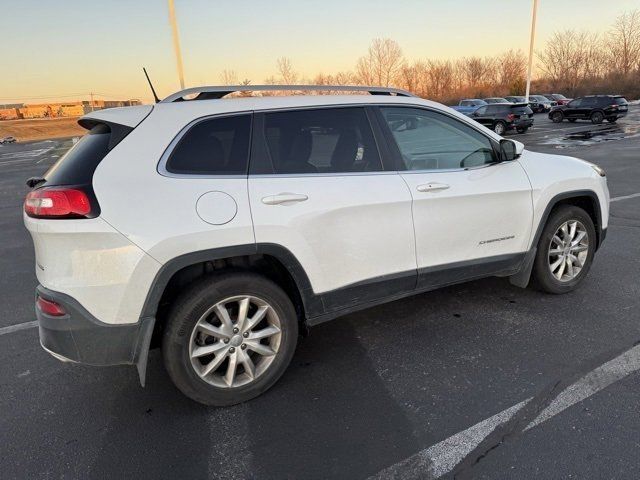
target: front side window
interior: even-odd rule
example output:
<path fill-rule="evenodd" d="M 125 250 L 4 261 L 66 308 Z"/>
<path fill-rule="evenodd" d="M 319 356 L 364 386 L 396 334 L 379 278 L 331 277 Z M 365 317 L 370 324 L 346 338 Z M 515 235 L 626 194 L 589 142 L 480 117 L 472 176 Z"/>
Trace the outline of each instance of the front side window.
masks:
<path fill-rule="evenodd" d="M 370 125 L 364 108 L 340 108 L 301 110 L 265 113 L 264 134 L 268 153 L 274 174 L 336 173 L 381 171 L 382 167 L 380 158 Z"/>
<path fill-rule="evenodd" d="M 211 175 L 241 175 L 247 173 L 251 122 L 251 114 L 207 119 L 195 124 L 183 135 L 172 152 L 166 164 L 166 170 L 171 173 L 180 174 Z"/>
<path fill-rule="evenodd" d="M 491 140 L 473 128 L 461 122 L 446 115 L 431 111 L 413 108 L 381 107 L 382 115 L 398 147 L 404 166 L 405 170 L 430 170 L 467 168 L 496 162 L 496 158 Z"/>
<path fill-rule="evenodd" d="M 583 99 L 575 99 L 568 104 L 569 107 L 574 108 L 580 107 L 583 103 Z"/>

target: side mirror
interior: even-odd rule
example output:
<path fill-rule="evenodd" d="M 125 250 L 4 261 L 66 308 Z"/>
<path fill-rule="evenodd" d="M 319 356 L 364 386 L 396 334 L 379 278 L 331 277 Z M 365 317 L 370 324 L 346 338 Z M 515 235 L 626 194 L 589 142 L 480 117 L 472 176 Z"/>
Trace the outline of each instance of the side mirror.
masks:
<path fill-rule="evenodd" d="M 510 161 L 514 160 L 519 157 L 522 152 L 522 149 L 518 154 L 518 147 L 514 141 L 504 139 L 500 141 L 500 161 Z M 523 149 L 525 147 L 521 144 Z"/>

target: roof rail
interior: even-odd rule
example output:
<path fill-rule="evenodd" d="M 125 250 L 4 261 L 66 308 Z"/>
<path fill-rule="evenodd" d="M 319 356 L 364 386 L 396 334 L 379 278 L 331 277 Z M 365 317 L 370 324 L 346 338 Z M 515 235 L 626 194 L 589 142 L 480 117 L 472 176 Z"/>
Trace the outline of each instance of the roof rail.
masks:
<path fill-rule="evenodd" d="M 195 95 L 195 97 L 189 100 L 201 100 L 220 99 L 230 94 L 238 92 L 267 91 L 334 91 L 357 92 L 367 92 L 372 95 L 394 95 L 408 97 L 415 97 L 410 92 L 400 89 L 383 87 L 367 86 L 327 85 L 237 85 L 233 86 L 207 86 L 188 88 L 175 93 L 163 99 L 160 103 L 169 103 L 188 100 L 184 97 L 190 95 Z"/>

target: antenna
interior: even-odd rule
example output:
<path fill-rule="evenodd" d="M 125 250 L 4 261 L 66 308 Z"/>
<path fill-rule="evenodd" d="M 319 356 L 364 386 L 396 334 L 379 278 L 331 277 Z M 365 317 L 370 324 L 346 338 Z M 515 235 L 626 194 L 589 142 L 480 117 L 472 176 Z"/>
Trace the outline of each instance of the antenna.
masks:
<path fill-rule="evenodd" d="M 150 79 L 145 67 L 143 67 L 143 71 L 145 75 L 150 87 L 156 104 L 160 102 L 160 100 L 157 95 Z"/>

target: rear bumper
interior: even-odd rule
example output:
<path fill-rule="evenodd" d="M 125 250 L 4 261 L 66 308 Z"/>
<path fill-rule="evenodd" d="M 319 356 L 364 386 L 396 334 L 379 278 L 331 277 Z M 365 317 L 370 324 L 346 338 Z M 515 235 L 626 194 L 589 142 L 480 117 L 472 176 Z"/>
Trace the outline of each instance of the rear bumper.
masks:
<path fill-rule="evenodd" d="M 100 366 L 130 364 L 138 364 L 138 366 L 146 366 L 146 360 L 155 318 L 147 318 L 133 324 L 124 324 L 114 325 L 103 323 L 96 319 L 74 299 L 67 295 L 49 290 L 39 285 L 36 289 L 36 295 L 61 305 L 67 313 L 63 316 L 51 316 L 44 313 L 36 306 L 36 314 L 39 326 L 40 343 L 44 349 L 60 360 Z"/>
<path fill-rule="evenodd" d="M 535 121 L 531 118 L 527 118 L 529 119 L 521 119 L 513 121 L 509 126 L 509 128 L 513 129 L 520 128 L 529 128 L 533 126 L 534 122 Z"/>

